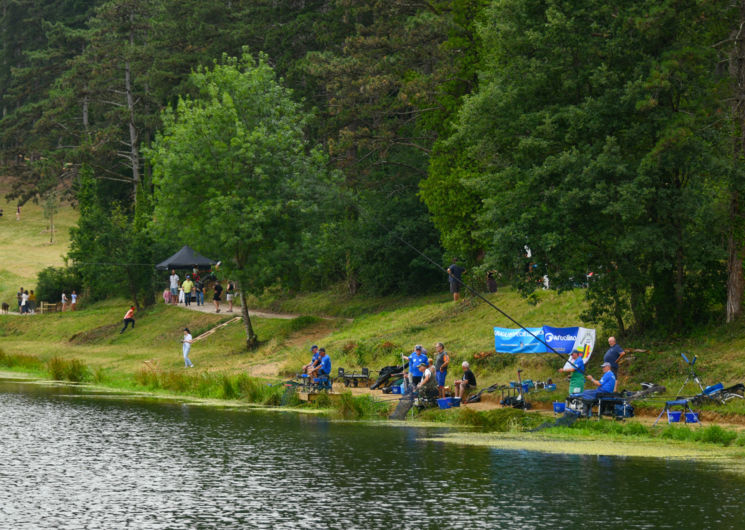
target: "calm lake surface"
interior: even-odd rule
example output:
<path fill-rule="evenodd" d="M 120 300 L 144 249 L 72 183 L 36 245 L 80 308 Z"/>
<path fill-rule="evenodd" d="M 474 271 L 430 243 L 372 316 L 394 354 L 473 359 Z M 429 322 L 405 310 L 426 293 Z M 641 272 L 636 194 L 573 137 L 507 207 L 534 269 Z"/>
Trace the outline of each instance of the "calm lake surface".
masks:
<path fill-rule="evenodd" d="M 745 528 L 745 479 L 696 463 L 646 459 L 563 456 L 468 447 L 419 440 L 438 430 L 337 423 L 311 416 L 272 412 L 224 411 L 183 404 L 165 404 L 81 394 L 79 390 L 0 380 L 0 528 L 611 528 Z"/>

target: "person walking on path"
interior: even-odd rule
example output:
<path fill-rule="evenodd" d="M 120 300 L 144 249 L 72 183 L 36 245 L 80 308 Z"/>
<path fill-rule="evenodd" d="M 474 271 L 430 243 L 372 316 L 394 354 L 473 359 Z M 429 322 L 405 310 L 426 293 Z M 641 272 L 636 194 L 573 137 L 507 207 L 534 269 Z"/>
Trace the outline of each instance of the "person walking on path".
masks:
<path fill-rule="evenodd" d="M 182 341 L 182 350 L 186 369 L 194 366 L 189 358 L 189 354 L 193 341 L 192 336 L 188 328 L 184 328 L 184 336 Z"/>
<path fill-rule="evenodd" d="M 16 220 L 19 221 L 20 221 L 21 217 L 21 209 L 20 205 L 17 206 L 16 215 Z"/>
<path fill-rule="evenodd" d="M 67 307 L 68 299 L 65 293 L 63 292 L 62 291 L 61 298 L 62 310 L 63 312 L 67 310 Z"/>
<path fill-rule="evenodd" d="M 29 294 L 27 290 L 22 294 L 21 309 L 21 314 L 28 314 L 29 312 Z"/>
<path fill-rule="evenodd" d="M 36 296 L 34 292 L 34 290 L 31 290 L 29 295 L 29 299 L 28 301 L 29 305 L 29 309 L 32 314 L 35 314 L 36 304 Z"/>
<path fill-rule="evenodd" d="M 564 367 L 560 368 L 558 372 L 570 373 L 569 392 L 571 394 L 578 394 L 584 392 L 585 372 L 584 363 L 580 351 L 574 350 L 571 354 L 571 365 L 568 361 Z"/>
<path fill-rule="evenodd" d="M 235 285 L 233 281 L 229 279 L 227 286 L 226 295 L 226 299 L 228 303 L 228 308 L 227 312 L 233 312 L 233 303 L 235 291 Z"/>
<path fill-rule="evenodd" d="M 461 267 L 456 263 L 458 262 L 457 258 L 453 258 L 452 263 L 447 270 L 449 277 L 450 292 L 453 294 L 453 299 L 456 303 L 459 299 L 460 287 L 462 282 L 461 279 L 462 275 L 465 271 L 465 268 Z"/>
<path fill-rule="evenodd" d="M 179 290 L 179 281 L 180 279 L 178 275 L 176 274 L 175 269 L 172 269 L 171 274 L 169 277 L 169 283 L 172 303 L 176 304 L 178 300 Z"/>
<path fill-rule="evenodd" d="M 182 289 L 184 293 L 184 302 L 185 306 L 190 306 L 192 290 L 194 286 L 194 284 L 191 279 L 190 275 L 187 275 L 186 278 L 182 284 Z"/>
<path fill-rule="evenodd" d="M 219 280 L 216 280 L 216 283 L 214 287 L 213 301 L 215 306 L 215 312 L 218 313 L 220 312 L 220 306 L 221 296 L 223 289 L 221 285 Z"/>
<path fill-rule="evenodd" d="M 76 310 L 76 307 L 78 295 L 74 289 L 71 294 L 71 310 L 74 311 Z"/>
<path fill-rule="evenodd" d="M 120 333 L 121 334 L 126 330 L 128 325 L 131 324 L 133 330 L 135 326 L 135 320 L 133 317 L 135 309 L 135 306 L 130 306 L 130 308 L 125 315 L 123 321 L 124 325 Z"/>
<path fill-rule="evenodd" d="M 24 291 L 23 287 L 20 287 L 18 292 L 17 293 L 17 300 L 18 312 L 20 315 L 21 311 L 21 308 L 22 298 Z"/>
<path fill-rule="evenodd" d="M 445 351 L 443 343 L 439 342 L 435 344 L 436 351 L 435 362 L 434 366 L 435 370 L 435 376 L 441 399 L 445 397 L 445 382 L 447 374 L 447 370 L 450 360 L 449 354 Z"/>
<path fill-rule="evenodd" d="M 608 338 L 609 348 L 604 355 L 603 361 L 609 363 L 615 379 L 616 383 L 615 391 L 617 392 L 619 360 L 625 355 L 625 351 L 617 343 L 615 337 L 612 336 Z"/>

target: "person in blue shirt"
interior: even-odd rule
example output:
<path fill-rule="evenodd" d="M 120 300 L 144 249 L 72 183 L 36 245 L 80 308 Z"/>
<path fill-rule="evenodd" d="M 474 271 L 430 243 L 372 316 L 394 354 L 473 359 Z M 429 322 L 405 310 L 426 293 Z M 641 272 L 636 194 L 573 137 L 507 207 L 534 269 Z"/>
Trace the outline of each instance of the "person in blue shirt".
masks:
<path fill-rule="evenodd" d="M 318 376 L 329 376 L 331 373 L 331 360 L 328 354 L 326 352 L 324 347 L 319 350 L 320 358 L 320 363 L 318 371 Z"/>
<path fill-rule="evenodd" d="M 320 355 L 318 352 L 318 345 L 313 345 L 310 350 L 312 355 L 312 358 L 310 362 L 302 367 L 302 373 L 309 373 L 313 371 L 319 363 Z"/>
<path fill-rule="evenodd" d="M 589 375 L 587 377 L 592 383 L 598 386 L 597 393 L 610 393 L 614 392 L 616 382 L 616 378 L 611 369 L 611 364 L 605 361 L 601 366 L 603 370 L 603 375 L 599 381 L 594 378 L 593 376 Z"/>
<path fill-rule="evenodd" d="M 414 388 L 421 382 L 423 373 L 419 368 L 420 363 L 428 363 L 428 359 L 425 349 L 424 351 L 421 345 L 416 345 L 414 351 L 410 354 L 408 358 L 404 356 L 404 359 L 408 360 L 409 367 L 410 382 Z"/>

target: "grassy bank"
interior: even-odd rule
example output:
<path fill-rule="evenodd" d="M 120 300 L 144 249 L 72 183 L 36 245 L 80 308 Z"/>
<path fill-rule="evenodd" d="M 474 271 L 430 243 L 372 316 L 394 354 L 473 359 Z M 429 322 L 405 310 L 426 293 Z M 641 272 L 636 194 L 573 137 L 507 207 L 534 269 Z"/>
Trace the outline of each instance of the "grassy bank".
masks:
<path fill-rule="evenodd" d="M 64 264 L 63 256 L 67 253 L 70 239 L 69 230 L 77 222 L 78 214 L 70 205 L 60 205 L 59 211 L 55 216 L 55 225 L 54 242 L 50 243 L 49 221 L 43 217 L 43 207 L 39 204 L 28 203 L 22 207 L 21 220 L 16 222 L 16 202 L 6 201 L 5 196 L 8 190 L 7 184 L 0 177 L 0 206 L 3 210 L 3 215 L 0 219 L 0 248 L 3 259 L 0 263 L 0 302 L 14 303 L 16 299 L 15 294 L 20 286 L 29 289 L 35 288 L 36 276 L 41 269 L 50 266 L 60 266 Z"/>

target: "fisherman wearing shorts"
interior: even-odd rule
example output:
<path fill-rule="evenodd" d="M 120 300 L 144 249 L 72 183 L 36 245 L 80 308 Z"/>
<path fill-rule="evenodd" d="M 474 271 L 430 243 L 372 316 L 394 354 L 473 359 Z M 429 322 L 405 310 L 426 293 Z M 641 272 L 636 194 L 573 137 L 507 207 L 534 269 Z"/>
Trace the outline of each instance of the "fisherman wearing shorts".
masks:
<path fill-rule="evenodd" d="M 179 276 L 176 274 L 175 269 L 172 269 L 171 274 L 169 278 L 169 282 L 171 298 L 172 303 L 177 303 L 178 299 L 179 291 Z"/>
<path fill-rule="evenodd" d="M 444 390 L 447 373 L 447 368 L 449 364 L 450 360 L 448 353 L 445 351 L 443 343 L 439 342 L 435 345 L 436 350 L 435 365 L 434 363 L 436 381 L 441 398 L 445 398 L 445 390 Z"/>

